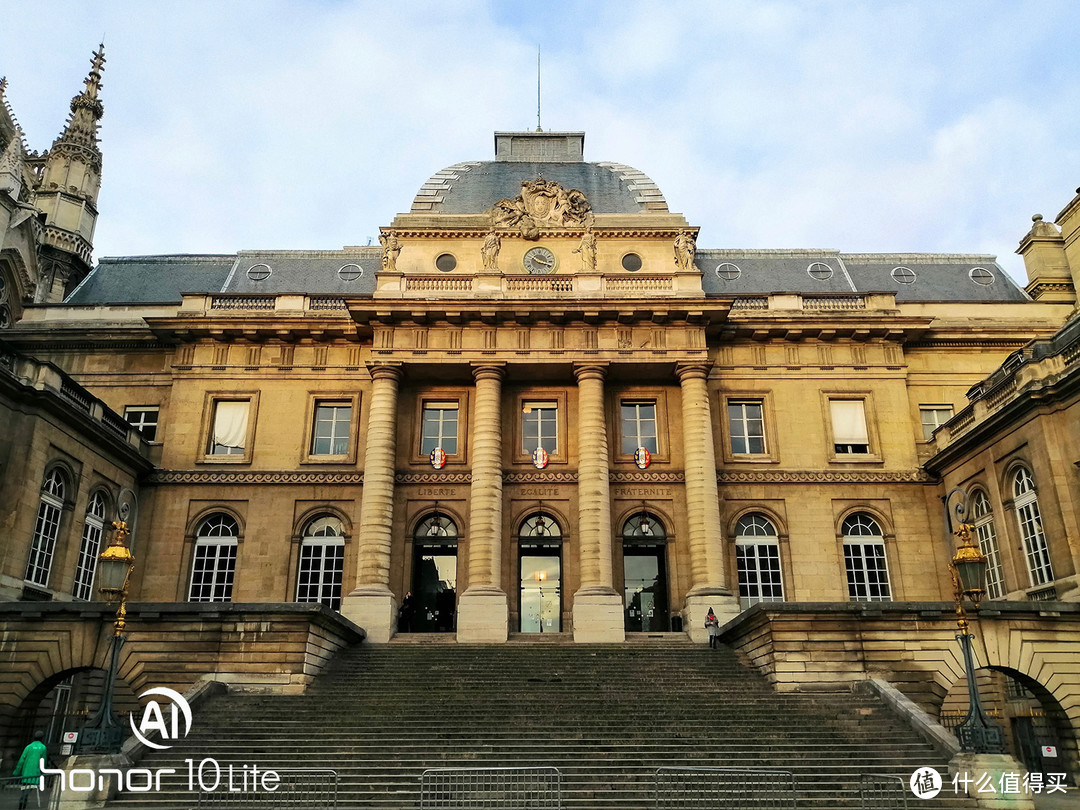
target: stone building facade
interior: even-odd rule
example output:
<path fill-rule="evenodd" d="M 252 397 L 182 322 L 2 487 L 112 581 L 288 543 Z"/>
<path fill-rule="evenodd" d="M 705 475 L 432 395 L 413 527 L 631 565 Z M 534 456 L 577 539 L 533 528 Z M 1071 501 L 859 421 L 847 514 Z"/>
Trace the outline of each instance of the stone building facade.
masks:
<path fill-rule="evenodd" d="M 1074 312 L 1080 272 L 1076 199 L 1052 224 L 1039 218 L 1021 244 L 1031 284 L 1021 291 L 989 255 L 859 254 L 813 250 L 714 250 L 696 246 L 697 230 L 644 173 L 623 164 L 587 161 L 581 132 L 496 132 L 494 160 L 459 163 L 431 176 L 407 210 L 381 229 L 381 246 L 321 251 L 251 251 L 228 255 L 122 257 L 89 263 L 102 160 L 97 141 L 103 54 L 99 50 L 65 131 L 45 155 L 28 154 L 10 109 L 2 117 L 4 345 L 84 387 L 103 413 L 122 414 L 143 436 L 125 439 L 125 466 L 110 460 L 108 505 L 129 488 L 139 508 L 134 598 L 143 601 L 322 602 L 358 623 L 376 643 L 404 631 L 449 632 L 462 641 L 503 641 L 513 633 L 566 633 L 581 641 L 620 641 L 628 634 L 679 630 L 699 639 L 709 607 L 724 621 L 758 602 L 932 601 L 951 598 L 941 498 L 950 487 L 985 480 L 973 512 L 1027 515 L 998 530 L 1002 599 L 1077 599 L 1077 411 L 1031 394 L 1021 422 L 999 419 L 993 441 L 977 427 L 988 398 L 972 395 L 1007 358 L 1034 358 Z M 41 598 L 77 599 L 73 563 L 94 489 L 84 481 L 62 505 L 56 535 L 44 540 L 35 521 L 62 447 L 46 443 L 27 467 L 4 463 L 4 487 L 17 507 L 5 534 L 0 587 L 7 598 L 22 598 L 34 548 L 51 545 L 54 571 L 34 573 Z M 30 442 L 19 427 L 7 457 Z M 1033 484 L 1009 479 L 1023 461 Z M 72 416 L 70 433 L 90 430 Z"/>

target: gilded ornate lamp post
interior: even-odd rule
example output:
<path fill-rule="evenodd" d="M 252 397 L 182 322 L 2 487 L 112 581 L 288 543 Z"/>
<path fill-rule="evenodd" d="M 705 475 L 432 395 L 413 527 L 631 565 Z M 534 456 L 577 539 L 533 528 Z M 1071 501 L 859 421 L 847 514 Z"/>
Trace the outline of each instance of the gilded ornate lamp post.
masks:
<path fill-rule="evenodd" d="M 955 598 L 958 630 L 956 637 L 962 649 L 969 694 L 969 710 L 963 721 L 954 730 L 963 752 L 981 754 L 999 754 L 1005 751 L 1004 731 L 986 715 L 982 707 L 977 683 L 972 650 L 974 636 L 968 632 L 969 625 L 964 601 L 969 598 L 976 607 L 985 594 L 987 560 L 972 538 L 973 525 L 965 523 L 967 492 L 960 487 L 952 489 L 944 500 L 948 529 L 961 541 L 950 563 Z M 954 508 L 960 523 L 953 531 L 952 516 L 947 504 L 957 492 L 962 496 Z"/>
<path fill-rule="evenodd" d="M 100 554 L 97 571 L 98 586 L 103 598 L 110 603 L 119 602 L 113 624 L 114 630 L 111 642 L 110 659 L 102 700 L 96 713 L 88 720 L 79 737 L 78 748 L 79 753 L 119 753 L 125 732 L 113 709 L 113 693 L 118 670 L 120 651 L 125 640 L 126 616 L 126 601 L 130 575 L 134 567 L 134 559 L 129 547 L 130 533 L 127 520 L 131 505 L 125 502 L 120 509 L 120 520 L 112 523 L 114 532 L 111 544 Z M 135 497 L 131 494 L 132 504 Z"/>

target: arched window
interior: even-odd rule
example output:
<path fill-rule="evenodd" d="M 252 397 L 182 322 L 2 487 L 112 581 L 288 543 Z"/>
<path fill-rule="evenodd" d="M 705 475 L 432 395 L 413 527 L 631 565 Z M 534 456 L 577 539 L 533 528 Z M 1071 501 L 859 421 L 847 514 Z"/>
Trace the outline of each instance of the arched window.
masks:
<path fill-rule="evenodd" d="M 663 543 L 666 539 L 666 532 L 662 523 L 654 516 L 644 511 L 628 519 L 624 524 L 622 534 L 624 541 L 643 543 Z"/>
<path fill-rule="evenodd" d="M 1034 482 L 1030 472 L 1025 467 L 1019 467 L 1013 475 L 1013 493 L 1018 523 L 1026 554 L 1026 559 L 1032 586 L 1042 585 L 1053 581 L 1054 577 Z"/>
<path fill-rule="evenodd" d="M 239 530 L 237 522 L 225 513 L 214 513 L 202 520 L 197 530 L 188 600 L 194 602 L 227 602 L 231 600 L 235 571 Z"/>
<path fill-rule="evenodd" d="M 843 520 L 842 529 L 846 574 L 850 601 L 887 601 L 891 599 L 883 531 L 875 519 L 866 513 L 856 513 Z"/>
<path fill-rule="evenodd" d="M 26 567 L 25 580 L 40 587 L 47 587 L 57 539 L 59 531 L 66 488 L 66 482 L 62 472 L 54 467 L 45 477 L 40 495 L 40 500 L 30 552 Z"/>
<path fill-rule="evenodd" d="M 760 602 L 784 601 L 781 571 L 778 534 L 773 523 L 762 514 L 749 514 L 741 517 L 736 526 L 735 537 L 740 604 L 744 610 Z"/>
<path fill-rule="evenodd" d="M 526 519 L 521 525 L 519 532 L 519 540 L 533 543 L 553 540 L 558 541 L 561 537 L 561 530 L 558 524 L 549 516 L 542 513 L 538 513 Z"/>
<path fill-rule="evenodd" d="M 421 544 L 425 543 L 440 542 L 435 538 L 444 538 L 441 542 L 456 539 L 458 535 L 458 531 L 455 522 L 445 515 L 435 512 L 425 518 L 418 524 L 414 534 L 414 540 Z"/>
<path fill-rule="evenodd" d="M 93 587 L 98 557 L 100 553 L 105 517 L 105 497 L 101 491 L 97 491 L 91 496 L 86 515 L 72 592 L 74 599 L 86 601 L 93 599 Z"/>
<path fill-rule="evenodd" d="M 992 599 L 1002 598 L 1006 589 L 1001 565 L 991 504 L 985 492 L 976 489 L 972 497 L 971 514 L 980 550 L 987 559 L 987 578 L 986 583 L 988 597 Z"/>
<path fill-rule="evenodd" d="M 323 515 L 308 522 L 304 529 L 300 547 L 296 601 L 303 603 L 321 603 L 335 610 L 340 610 L 342 578 L 344 563 L 344 533 L 341 521 L 332 515 Z"/>

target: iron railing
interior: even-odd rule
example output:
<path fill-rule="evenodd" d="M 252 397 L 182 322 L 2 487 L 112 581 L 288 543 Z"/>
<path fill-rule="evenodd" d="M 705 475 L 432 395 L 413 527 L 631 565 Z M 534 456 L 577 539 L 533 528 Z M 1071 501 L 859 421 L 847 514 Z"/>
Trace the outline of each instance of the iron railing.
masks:
<path fill-rule="evenodd" d="M 276 788 L 272 790 L 264 789 L 260 772 L 257 785 L 242 781 L 242 777 L 234 775 L 232 786 L 227 783 L 223 765 L 221 780 L 212 790 L 199 790 L 197 808 L 216 808 L 220 810 L 244 810 L 257 807 L 261 810 L 337 810 L 339 776 L 336 771 L 328 769 L 270 769 L 279 777 Z M 206 779 L 212 783 L 211 776 Z"/>
<path fill-rule="evenodd" d="M 555 767 L 502 767 L 498 768 L 454 768 L 425 770 L 421 776 L 420 810 L 562 810 L 562 773 Z"/>
<path fill-rule="evenodd" d="M 700 810 L 704 808 L 724 808 L 728 810 L 740 810 L 751 808 L 755 810 L 794 810 L 797 806 L 795 780 L 792 772 L 783 770 L 680 767 L 662 767 L 655 771 L 655 810 Z"/>
<path fill-rule="evenodd" d="M 907 798 L 909 790 L 902 777 L 880 774 L 862 774 L 860 778 L 860 810 L 907 810 Z"/>

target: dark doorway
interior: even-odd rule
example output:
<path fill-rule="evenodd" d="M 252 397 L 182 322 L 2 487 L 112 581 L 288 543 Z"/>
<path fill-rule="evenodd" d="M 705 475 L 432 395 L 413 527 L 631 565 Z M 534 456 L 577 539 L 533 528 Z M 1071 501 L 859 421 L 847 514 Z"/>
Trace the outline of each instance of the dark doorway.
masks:
<path fill-rule="evenodd" d="M 627 632 L 667 632 L 670 628 L 670 621 L 666 567 L 666 532 L 661 522 L 653 515 L 644 511 L 627 520 L 623 527 L 624 627 Z"/>
<path fill-rule="evenodd" d="M 412 584 L 412 608 L 407 627 L 398 628 L 407 632 L 454 632 L 456 628 L 457 546 L 458 533 L 454 522 L 441 513 L 435 513 L 422 520 L 414 533 L 414 546 Z"/>

